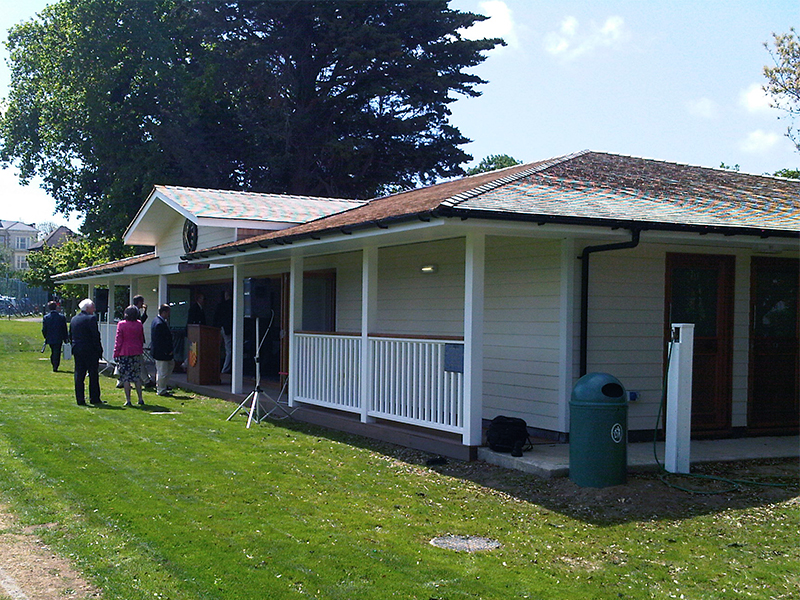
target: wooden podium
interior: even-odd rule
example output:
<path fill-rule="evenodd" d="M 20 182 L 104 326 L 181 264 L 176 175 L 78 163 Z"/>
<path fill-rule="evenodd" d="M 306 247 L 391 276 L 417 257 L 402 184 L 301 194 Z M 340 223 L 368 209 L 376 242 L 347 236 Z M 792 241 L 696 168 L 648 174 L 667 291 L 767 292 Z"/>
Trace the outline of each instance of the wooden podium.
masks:
<path fill-rule="evenodd" d="M 220 371 L 221 367 L 220 360 L 220 328 L 208 326 L 192 324 L 187 326 L 187 335 L 189 344 L 188 355 L 187 382 L 195 384 L 206 385 L 221 384 Z"/>

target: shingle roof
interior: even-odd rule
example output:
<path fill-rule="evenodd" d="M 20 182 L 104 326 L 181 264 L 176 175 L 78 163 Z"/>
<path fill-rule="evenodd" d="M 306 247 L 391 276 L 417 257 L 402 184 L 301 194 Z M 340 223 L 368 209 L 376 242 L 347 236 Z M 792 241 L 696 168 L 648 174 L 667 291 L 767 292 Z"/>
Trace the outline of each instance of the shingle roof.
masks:
<path fill-rule="evenodd" d="M 330 216 L 280 231 L 273 231 L 238 242 L 221 245 L 210 250 L 213 252 L 233 248 L 256 245 L 278 239 L 312 235 L 325 231 L 340 230 L 376 224 L 394 220 L 402 220 L 428 214 L 440 207 L 443 202 L 457 195 L 477 189 L 488 189 L 550 164 L 552 161 L 542 161 L 461 178 L 376 199 L 365 204 Z M 208 254 L 208 248 L 188 256 L 195 258 Z"/>
<path fill-rule="evenodd" d="M 568 216 L 576 219 L 630 221 L 654 225 L 698 226 L 780 231 L 800 231 L 800 181 L 683 165 L 652 160 L 591 152 L 582 154 L 528 177 L 524 177 L 494 190 L 451 201 L 450 205 L 461 210 L 537 215 L 553 217 Z"/>
<path fill-rule="evenodd" d="M 158 258 L 154 252 L 147 253 L 106 263 L 62 273 L 53 276 L 53 279 L 58 281 L 76 278 L 83 278 L 88 276 L 105 274 L 122 271 L 124 268 L 149 261 Z"/>
<path fill-rule="evenodd" d="M 604 153 L 584 151 L 574 154 L 450 181 L 373 200 L 365 205 L 300 225 L 200 251 L 186 257 L 192 259 L 307 237 L 371 226 L 384 226 L 392 221 L 441 216 L 472 216 L 485 218 L 545 220 L 557 222 L 602 225 L 608 224 L 652 228 L 707 231 L 718 229 L 723 232 L 800 237 L 800 181 Z"/>
<path fill-rule="evenodd" d="M 270 221 L 293 223 L 303 223 L 354 207 L 362 205 L 361 201 L 333 198 L 317 198 L 313 197 L 193 188 L 173 186 L 156 186 L 155 191 L 160 193 L 197 217 L 209 218 Z"/>

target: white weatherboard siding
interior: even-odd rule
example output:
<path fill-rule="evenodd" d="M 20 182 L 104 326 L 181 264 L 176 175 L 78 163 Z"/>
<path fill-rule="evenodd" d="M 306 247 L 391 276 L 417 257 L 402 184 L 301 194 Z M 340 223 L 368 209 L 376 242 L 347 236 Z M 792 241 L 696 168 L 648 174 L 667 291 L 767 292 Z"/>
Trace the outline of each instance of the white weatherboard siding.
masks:
<path fill-rule="evenodd" d="M 180 257 L 185 254 L 182 238 L 183 224 L 183 218 L 176 214 L 170 225 L 169 232 L 158 243 L 157 250 L 161 266 L 176 265 L 181 262 Z M 207 248 L 235 241 L 236 229 L 232 227 L 228 228 L 201 226 L 198 229 L 198 249 Z"/>
<path fill-rule="evenodd" d="M 461 238 L 401 246 L 381 248 L 378 254 L 378 333 L 390 334 L 445 335 L 463 335 L 464 303 L 465 240 Z M 420 267 L 426 264 L 437 264 L 438 272 L 429 274 L 421 273 Z"/>
<path fill-rule="evenodd" d="M 490 419 L 500 414 L 521 417 L 532 427 L 558 430 L 559 400 L 560 330 L 561 242 L 557 240 L 540 241 L 522 238 L 491 237 L 487 238 L 486 263 L 484 355 L 484 417 Z"/>
<path fill-rule="evenodd" d="M 361 251 L 307 258 L 304 262 L 304 271 L 322 271 L 331 270 L 336 273 L 336 331 L 353 333 L 361 331 Z"/>
<path fill-rule="evenodd" d="M 627 389 L 640 392 L 640 400 L 629 407 L 629 430 L 646 430 L 654 428 L 661 396 L 664 349 L 666 253 L 714 254 L 735 256 L 733 318 L 732 394 L 732 427 L 746 427 L 749 348 L 750 263 L 753 252 L 746 248 L 740 248 L 643 243 L 636 249 L 593 254 L 591 259 L 588 370 L 608 372 L 618 378 Z"/>

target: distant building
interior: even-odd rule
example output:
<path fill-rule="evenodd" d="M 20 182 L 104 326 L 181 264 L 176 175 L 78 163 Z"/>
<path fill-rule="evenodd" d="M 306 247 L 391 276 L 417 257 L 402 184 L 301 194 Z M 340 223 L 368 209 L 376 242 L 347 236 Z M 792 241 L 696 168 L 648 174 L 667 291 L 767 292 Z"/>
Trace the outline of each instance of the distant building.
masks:
<path fill-rule="evenodd" d="M 34 243 L 29 247 L 29 251 L 40 251 L 45 245 L 51 247 L 59 247 L 65 243 L 68 240 L 76 236 L 75 232 L 65 226 L 60 226 L 42 239 Z"/>
<path fill-rule="evenodd" d="M 20 271 L 28 269 L 27 256 L 31 248 L 37 241 L 38 232 L 33 224 L 28 224 L 17 221 L 12 221 L 0 220 L 0 247 L 7 249 L 8 251 L 11 269 Z"/>

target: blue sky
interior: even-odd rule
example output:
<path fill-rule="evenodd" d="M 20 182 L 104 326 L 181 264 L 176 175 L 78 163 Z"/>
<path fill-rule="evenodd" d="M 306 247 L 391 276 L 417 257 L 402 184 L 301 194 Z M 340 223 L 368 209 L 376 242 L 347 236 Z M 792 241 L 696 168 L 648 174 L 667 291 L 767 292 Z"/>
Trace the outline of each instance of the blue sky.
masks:
<path fill-rule="evenodd" d="M 791 26 L 800 27 L 800 3 L 796 0 L 635 0 L 621 1 L 453 0 L 450 6 L 491 16 L 470 35 L 503 37 L 509 45 L 489 53 L 487 60 L 474 71 L 488 82 L 477 99 L 461 98 L 452 105 L 452 121 L 472 142 L 464 148 L 478 161 L 489 154 L 508 154 L 526 162 L 588 149 L 704 166 L 739 165 L 743 172 L 770 173 L 785 167 L 800 168 L 800 156 L 784 135 L 787 124 L 781 112 L 771 108 L 760 87 L 764 83 L 762 68 L 772 60 L 763 44 L 772 40 L 772 32 L 786 32 Z M 0 172 L 0 218 L 33 222 L 52 221 L 78 227 L 79 219 L 53 215 L 54 203 L 37 186 L 19 187 L 12 168 Z M 5 33 L 11 25 L 32 16 L 48 3 L 43 0 L 0 0 L 0 29 Z M 0 97 L 6 96 L 9 76 L 4 63 L 0 69 Z"/>

